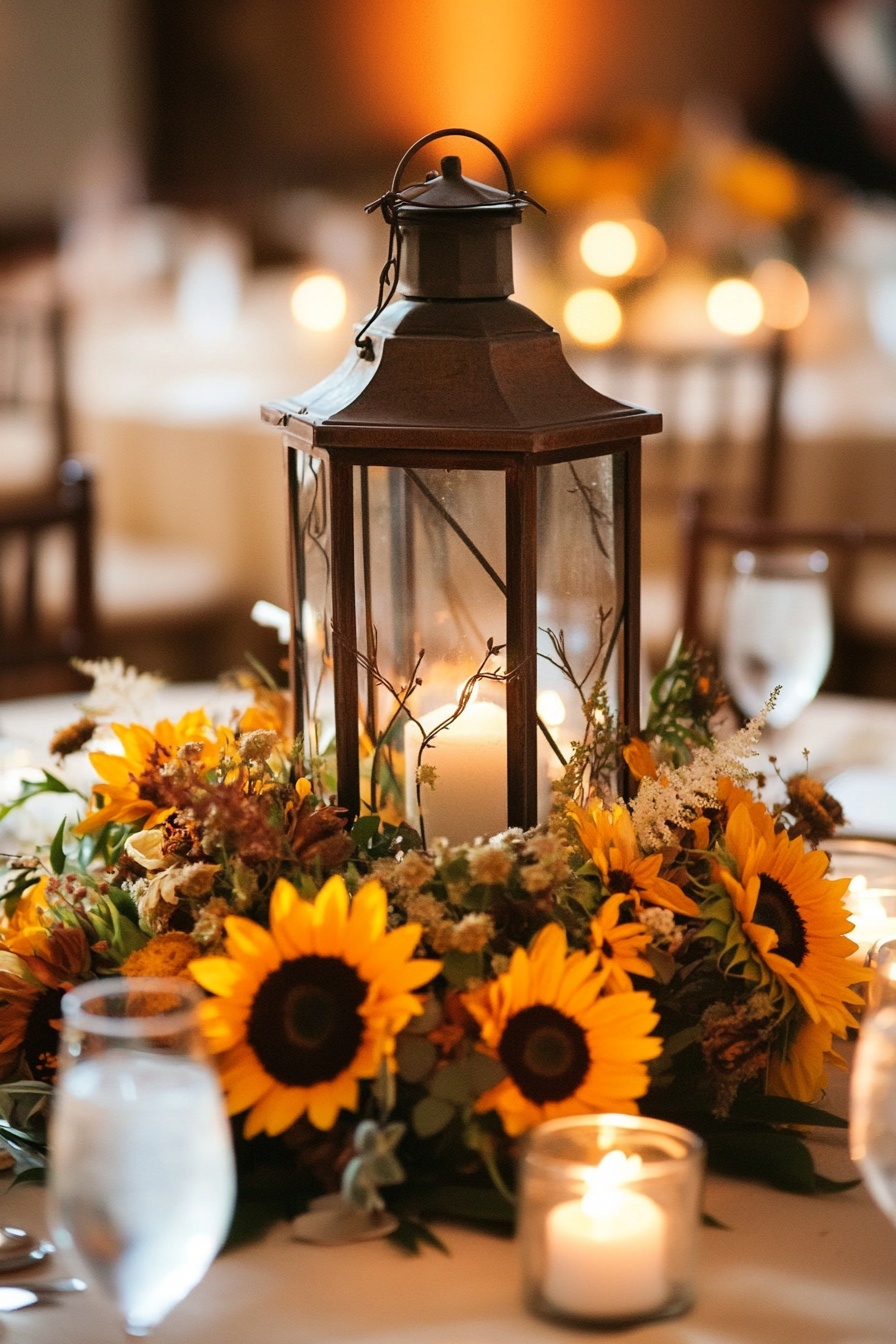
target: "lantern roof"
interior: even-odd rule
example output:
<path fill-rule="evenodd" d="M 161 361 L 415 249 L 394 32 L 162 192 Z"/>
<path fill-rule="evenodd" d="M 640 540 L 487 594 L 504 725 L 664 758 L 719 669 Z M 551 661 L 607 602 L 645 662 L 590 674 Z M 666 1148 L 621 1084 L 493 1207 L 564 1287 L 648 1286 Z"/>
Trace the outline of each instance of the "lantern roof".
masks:
<path fill-rule="evenodd" d="M 607 453 L 662 428 L 659 413 L 623 403 L 598 392 L 577 375 L 566 360 L 558 333 L 529 309 L 511 300 L 510 232 L 528 198 L 515 188 L 509 166 L 501 151 L 475 132 L 452 130 L 426 136 L 408 151 L 396 172 L 391 192 L 377 202 L 390 224 L 390 254 L 381 279 L 380 300 L 342 364 L 325 379 L 301 395 L 262 407 L 263 419 L 284 429 L 287 443 L 295 447 L 347 453 L 371 464 L 389 461 L 389 453 L 448 454 L 483 455 L 483 467 L 500 454 L 536 454 L 551 460 Z M 442 172 L 400 191 L 400 174 L 414 152 L 434 138 L 458 133 L 483 141 L 494 151 L 506 173 L 506 191 L 464 177 L 457 155 L 441 159 Z M 397 288 L 402 297 L 388 301 Z"/>
<path fill-rule="evenodd" d="M 441 158 L 441 175 L 433 171 L 427 175 L 423 182 L 413 184 L 396 193 L 394 206 L 399 218 L 405 219 L 420 210 L 433 211 L 484 209 L 512 209 L 518 218 L 519 208 L 528 202 L 517 193 L 488 185 L 463 176 L 461 158 L 455 154 Z"/>

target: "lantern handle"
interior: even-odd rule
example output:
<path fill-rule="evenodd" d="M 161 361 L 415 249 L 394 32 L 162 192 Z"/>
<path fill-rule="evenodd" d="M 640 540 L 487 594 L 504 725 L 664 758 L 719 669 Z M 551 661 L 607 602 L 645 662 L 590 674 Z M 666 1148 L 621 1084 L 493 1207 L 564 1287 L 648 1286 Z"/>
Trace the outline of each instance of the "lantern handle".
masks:
<path fill-rule="evenodd" d="M 545 208 L 525 192 L 516 189 L 509 162 L 497 145 L 482 134 L 468 129 L 453 127 L 432 132 L 417 140 L 403 156 L 395 171 L 390 191 L 365 207 L 367 214 L 379 208 L 390 227 L 389 247 L 386 261 L 380 273 L 377 303 L 373 311 L 356 335 L 354 343 L 361 358 L 370 361 L 375 358 L 373 343 L 367 331 L 394 296 L 398 284 L 402 243 L 396 206 L 400 199 L 400 181 L 405 168 L 420 148 L 437 139 L 453 136 L 463 136 L 479 142 L 491 151 L 498 160 L 504 172 L 508 194 L 508 203 L 518 206 L 530 204 L 545 213 Z"/>
<path fill-rule="evenodd" d="M 464 128 L 453 127 L 432 132 L 418 139 L 407 151 L 397 166 L 393 179 L 391 191 L 393 195 L 398 193 L 402 174 L 414 155 L 425 145 L 437 139 L 452 136 L 463 136 L 477 141 L 487 147 L 498 160 L 504 172 L 508 192 L 511 197 L 517 196 L 511 167 L 505 155 L 495 143 L 480 133 Z"/>

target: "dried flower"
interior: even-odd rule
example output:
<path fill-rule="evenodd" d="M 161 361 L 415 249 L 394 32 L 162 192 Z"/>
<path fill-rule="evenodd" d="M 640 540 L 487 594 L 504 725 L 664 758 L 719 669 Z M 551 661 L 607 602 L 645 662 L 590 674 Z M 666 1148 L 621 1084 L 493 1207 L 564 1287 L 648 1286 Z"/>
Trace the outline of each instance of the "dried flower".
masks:
<path fill-rule="evenodd" d="M 52 755 L 61 757 L 65 757 L 78 751 L 92 739 L 97 727 L 96 719 L 88 716 L 83 716 L 76 721 L 57 731 L 50 741 L 49 748 Z"/>
<path fill-rule="evenodd" d="M 452 945 L 456 950 L 466 953 L 474 953 L 482 950 L 494 934 L 494 923 L 488 914 L 474 912 L 464 916 L 452 929 Z"/>
<path fill-rule="evenodd" d="M 796 819 L 789 832 L 791 839 L 801 835 L 814 845 L 831 838 L 845 820 L 842 807 L 838 800 L 826 790 L 822 782 L 805 774 L 796 774 L 786 781 L 789 809 Z"/>
<path fill-rule="evenodd" d="M 512 867 L 511 858 L 504 850 L 490 844 L 472 847 L 469 851 L 468 858 L 470 873 L 473 882 L 485 885 L 501 885 L 506 881 Z"/>
<path fill-rule="evenodd" d="M 278 733 L 272 730 L 259 728 L 243 734 L 239 739 L 239 752 L 241 760 L 246 764 L 261 763 L 267 760 L 277 745 L 279 740 Z"/>

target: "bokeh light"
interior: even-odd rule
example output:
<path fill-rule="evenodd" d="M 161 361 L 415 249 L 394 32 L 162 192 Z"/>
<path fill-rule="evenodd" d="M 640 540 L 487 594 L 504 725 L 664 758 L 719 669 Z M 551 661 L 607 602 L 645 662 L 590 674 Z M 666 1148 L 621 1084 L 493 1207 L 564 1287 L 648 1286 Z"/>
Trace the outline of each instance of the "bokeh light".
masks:
<path fill-rule="evenodd" d="M 536 709 L 539 717 L 548 728 L 556 728 L 563 724 L 566 718 L 566 707 L 559 693 L 552 689 L 546 689 L 538 694 L 536 701 Z"/>
<path fill-rule="evenodd" d="M 608 291 L 596 288 L 587 288 L 573 293 L 565 304 L 563 314 L 565 326 L 574 339 L 581 344 L 590 347 L 601 347 L 613 344 L 622 329 L 622 310 L 617 300 Z"/>
<path fill-rule="evenodd" d="M 765 323 L 775 330 L 791 330 L 801 325 L 808 315 L 810 301 L 809 286 L 800 271 L 790 263 L 780 259 L 767 259 L 757 266 L 751 278 L 762 299 Z"/>
<path fill-rule="evenodd" d="M 326 272 L 318 272 L 303 277 L 296 285 L 292 293 L 290 304 L 293 316 L 297 323 L 309 330 L 322 332 L 335 330 L 343 322 L 347 307 L 347 297 L 343 283 L 337 276 Z"/>
<path fill-rule="evenodd" d="M 626 219 L 624 224 L 631 232 L 636 244 L 636 258 L 630 270 L 632 276 L 644 277 L 654 274 L 665 262 L 667 255 L 667 246 L 662 233 L 653 225 L 642 219 Z"/>
<path fill-rule="evenodd" d="M 627 224 L 612 220 L 605 220 L 593 224 L 585 230 L 580 241 L 581 256 L 590 270 L 599 275 L 609 277 L 623 276 L 631 270 L 635 262 L 638 250 L 637 241 L 631 228 Z"/>
<path fill-rule="evenodd" d="M 737 278 L 729 278 L 714 284 L 707 297 L 706 308 L 710 322 L 717 330 L 727 335 L 743 336 L 754 332 L 763 320 L 763 301 L 757 289 L 748 281 Z"/>

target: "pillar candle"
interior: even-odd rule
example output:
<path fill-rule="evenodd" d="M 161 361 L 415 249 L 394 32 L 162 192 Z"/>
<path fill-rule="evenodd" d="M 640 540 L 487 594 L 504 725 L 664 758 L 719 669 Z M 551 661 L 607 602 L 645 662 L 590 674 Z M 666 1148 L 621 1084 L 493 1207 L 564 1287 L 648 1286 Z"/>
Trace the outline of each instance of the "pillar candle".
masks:
<path fill-rule="evenodd" d="M 666 1268 L 668 1219 L 662 1208 L 651 1198 L 611 1179 L 596 1181 L 583 1198 L 564 1202 L 549 1210 L 546 1222 L 544 1297 L 553 1307 L 574 1317 L 603 1319 L 635 1317 L 657 1311 L 669 1297 L 670 1285 Z M 625 1160 L 622 1154 L 613 1152 L 610 1157 Z"/>
<path fill-rule="evenodd" d="M 507 719 L 505 709 L 492 703 L 473 700 L 450 725 L 437 734 L 423 753 L 421 764 L 434 767 L 436 774 L 434 788 L 425 783 L 421 789 L 421 805 L 428 844 L 438 837 L 444 837 L 453 845 L 504 831 L 507 826 Z M 416 764 L 421 738 L 417 725 L 409 722 L 405 727 L 406 795 L 408 815 L 416 816 Z M 445 705 L 422 717 L 420 721 L 427 734 L 456 711 L 456 705 Z"/>

